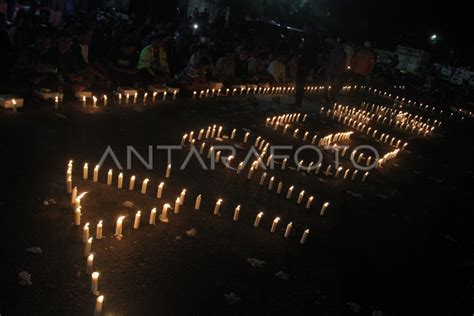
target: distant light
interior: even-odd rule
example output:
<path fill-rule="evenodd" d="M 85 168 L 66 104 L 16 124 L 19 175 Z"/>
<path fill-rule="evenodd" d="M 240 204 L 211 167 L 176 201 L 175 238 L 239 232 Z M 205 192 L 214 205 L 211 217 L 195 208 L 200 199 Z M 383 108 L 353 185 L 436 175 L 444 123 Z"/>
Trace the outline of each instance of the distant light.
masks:
<path fill-rule="evenodd" d="M 193 24 L 193 27 L 195 30 L 199 28 L 199 25 L 197 24 Z"/>
<path fill-rule="evenodd" d="M 434 33 L 431 37 L 431 40 L 434 41 L 437 39 L 437 35 L 435 34 Z"/>

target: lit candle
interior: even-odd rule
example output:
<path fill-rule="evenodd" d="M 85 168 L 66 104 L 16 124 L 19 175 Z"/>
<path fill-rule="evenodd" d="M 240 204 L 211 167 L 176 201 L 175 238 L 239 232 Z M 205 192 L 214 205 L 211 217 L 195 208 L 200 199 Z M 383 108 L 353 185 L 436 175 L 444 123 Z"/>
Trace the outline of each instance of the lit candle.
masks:
<path fill-rule="evenodd" d="M 117 188 L 120 189 L 123 187 L 123 173 L 120 173 L 118 177 Z"/>
<path fill-rule="evenodd" d="M 133 227 L 134 229 L 138 229 L 140 225 L 141 217 L 141 211 L 137 211 L 134 219 L 134 223 Z"/>
<path fill-rule="evenodd" d="M 164 182 L 161 182 L 158 187 L 157 192 L 157 198 L 161 199 L 162 197 L 164 185 Z"/>
<path fill-rule="evenodd" d="M 249 170 L 247 179 L 250 180 L 252 178 L 254 170 L 253 165 Z"/>
<path fill-rule="evenodd" d="M 310 209 L 313 201 L 314 199 L 314 197 L 312 196 L 310 196 L 307 201 L 306 205 L 306 209 Z"/>
<path fill-rule="evenodd" d="M 107 106 L 108 102 L 107 94 L 106 96 L 104 93 L 103 98 L 103 102 L 104 106 Z"/>
<path fill-rule="evenodd" d="M 239 217 L 241 207 L 239 204 L 235 209 L 234 211 L 233 220 L 235 222 L 237 222 Z"/>
<path fill-rule="evenodd" d="M 204 129 L 201 129 L 198 135 L 198 140 L 201 140 L 203 136 L 204 132 Z"/>
<path fill-rule="evenodd" d="M 236 133 L 236 129 L 233 129 L 231 135 L 230 139 L 233 140 L 235 137 Z"/>
<path fill-rule="evenodd" d="M 122 95 L 120 92 L 118 95 L 118 104 L 121 104 L 122 102 Z"/>
<path fill-rule="evenodd" d="M 162 212 L 160 216 L 159 215 L 159 220 L 162 222 L 167 223 L 169 220 L 167 215 L 169 207 L 170 208 L 172 207 L 167 203 L 163 205 Z"/>
<path fill-rule="evenodd" d="M 281 181 L 278 183 L 277 190 L 277 194 L 280 194 L 282 190 L 283 186 L 283 183 Z"/>
<path fill-rule="evenodd" d="M 242 162 L 240 162 L 237 169 L 237 174 L 241 174 L 241 172 L 243 168 L 244 163 Z"/>
<path fill-rule="evenodd" d="M 354 170 L 353 174 L 352 175 L 351 180 L 352 182 L 355 178 L 358 172 L 358 170 Z"/>
<path fill-rule="evenodd" d="M 335 178 L 337 178 L 340 173 L 343 169 L 342 167 L 339 167 L 336 172 L 335 174 Z"/>
<path fill-rule="evenodd" d="M 72 191 L 72 178 L 70 175 L 67 179 L 67 193 L 69 193 L 69 195 Z"/>
<path fill-rule="evenodd" d="M 113 172 L 111 168 L 108 172 L 107 179 L 107 185 L 112 185 L 112 180 Z"/>
<path fill-rule="evenodd" d="M 329 202 L 325 202 L 322 207 L 320 212 L 320 216 L 324 216 L 325 213 L 327 208 L 328 208 L 329 204 Z"/>
<path fill-rule="evenodd" d="M 86 258 L 91 254 L 91 250 L 92 242 L 93 238 L 91 237 L 86 241 L 84 249 L 84 257 L 86 257 Z"/>
<path fill-rule="evenodd" d="M 202 196 L 201 194 L 196 197 L 194 209 L 197 210 L 201 209 L 200 208 Z"/>
<path fill-rule="evenodd" d="M 197 92 L 195 91 L 193 91 L 193 99 L 197 98 L 196 97 Z"/>
<path fill-rule="evenodd" d="M 147 102 L 147 98 L 148 94 L 146 91 L 143 96 L 143 103 L 146 104 Z"/>
<path fill-rule="evenodd" d="M 163 94 L 163 101 L 165 101 L 166 100 L 167 92 L 168 91 L 164 91 Z"/>
<path fill-rule="evenodd" d="M 115 237 L 119 240 L 123 237 L 122 232 L 123 225 L 123 221 L 125 217 L 126 216 L 120 216 L 117 220 L 116 222 Z"/>
<path fill-rule="evenodd" d="M 156 208 L 153 208 L 150 213 L 149 222 L 150 225 L 155 225 L 156 223 Z"/>
<path fill-rule="evenodd" d="M 100 316 L 102 313 L 102 309 L 104 298 L 104 296 L 102 295 L 97 297 L 96 302 L 94 314 L 94 316 Z"/>
<path fill-rule="evenodd" d="M 258 213 L 255 219 L 253 227 L 254 226 L 256 229 L 259 226 L 261 219 L 263 215 L 263 212 L 259 212 L 261 213 Z"/>
<path fill-rule="evenodd" d="M 244 137 L 243 143 L 247 143 L 248 139 L 248 138 L 250 134 L 251 133 L 247 132 Z"/>
<path fill-rule="evenodd" d="M 184 203 L 185 198 L 186 194 L 186 189 L 183 189 L 180 194 L 180 205 L 183 205 Z"/>
<path fill-rule="evenodd" d="M 289 199 L 291 199 L 294 188 L 294 186 L 291 186 L 288 190 L 286 198 Z"/>
<path fill-rule="evenodd" d="M 365 172 L 362 179 L 362 182 L 365 182 L 366 179 L 369 173 L 370 172 Z"/>
<path fill-rule="evenodd" d="M 200 147 L 199 153 L 202 155 L 204 152 L 206 143 L 204 142 L 203 142 Z"/>
<path fill-rule="evenodd" d="M 219 163 L 221 154 L 221 151 L 217 151 L 215 158 L 216 163 Z"/>
<path fill-rule="evenodd" d="M 88 163 L 85 163 L 83 167 L 83 179 L 86 180 L 88 179 Z"/>
<path fill-rule="evenodd" d="M 268 191 L 269 190 L 271 191 L 273 187 L 275 177 L 271 177 L 269 181 L 268 187 Z"/>
<path fill-rule="evenodd" d="M 99 166 L 100 165 L 96 165 L 94 168 L 93 175 L 93 182 L 98 182 Z"/>
<path fill-rule="evenodd" d="M 300 240 L 300 244 L 304 244 L 306 241 L 309 234 L 309 229 L 306 229 L 303 233 L 303 234 Z"/>
<path fill-rule="evenodd" d="M 149 179 L 145 178 L 147 179 L 144 179 L 142 183 L 141 194 L 146 194 L 148 182 L 149 182 Z"/>
<path fill-rule="evenodd" d="M 287 226 L 285 230 L 284 237 L 284 238 L 288 238 L 290 235 L 292 227 L 292 222 L 290 222 Z"/>
<path fill-rule="evenodd" d="M 132 191 L 134 190 L 135 180 L 135 176 L 133 175 L 130 179 L 129 186 L 129 190 Z"/>
<path fill-rule="evenodd" d="M 167 167 L 166 171 L 165 178 L 169 178 L 171 174 L 171 164 L 168 164 Z"/>
<path fill-rule="evenodd" d="M 58 96 L 55 96 L 55 110 L 58 110 L 59 106 L 59 100 Z"/>
<path fill-rule="evenodd" d="M 259 184 L 261 186 L 263 186 L 264 183 L 267 176 L 268 175 L 264 172 L 261 176 Z"/>
<path fill-rule="evenodd" d="M 136 91 L 134 94 L 133 103 L 136 104 L 137 102 L 138 93 Z"/>
<path fill-rule="evenodd" d="M 91 290 L 94 295 L 98 295 L 98 288 L 99 272 L 94 272 L 92 273 L 91 282 Z"/>
<path fill-rule="evenodd" d="M 156 100 L 157 92 L 153 92 L 152 99 L 153 104 Z"/>
<path fill-rule="evenodd" d="M 220 214 L 219 213 L 220 207 L 222 203 L 222 199 L 218 199 L 218 201 L 216 202 L 213 214 L 216 215 Z"/>
<path fill-rule="evenodd" d="M 181 201 L 180 203 L 180 199 L 178 196 L 175 201 L 174 209 L 174 213 L 177 214 L 179 213 L 180 209 Z"/>
<path fill-rule="evenodd" d="M 86 243 L 89 238 L 89 223 L 86 223 L 83 227 L 82 242 L 85 243 Z"/>
<path fill-rule="evenodd" d="M 94 256 L 95 255 L 91 254 L 87 257 L 87 268 L 86 273 L 90 275 L 91 274 L 93 270 L 93 266 Z"/>
<path fill-rule="evenodd" d="M 103 227 L 102 220 L 100 220 L 96 228 L 96 239 L 101 240 L 103 237 Z"/>
<path fill-rule="evenodd" d="M 346 180 L 350 172 L 350 169 L 347 169 L 344 174 L 343 179 Z"/>
<path fill-rule="evenodd" d="M 286 168 L 287 163 L 288 159 L 286 158 L 285 158 L 282 163 L 282 165 L 281 170 L 285 170 Z"/>
<path fill-rule="evenodd" d="M 97 107 L 97 97 L 93 96 L 93 107 Z"/>
<path fill-rule="evenodd" d="M 280 220 L 280 218 L 278 217 L 276 217 L 273 222 L 271 228 L 271 233 L 274 233 L 275 232 L 277 227 Z"/>
<path fill-rule="evenodd" d="M 305 193 L 305 192 L 306 191 L 302 190 L 299 195 L 297 200 L 297 204 L 301 204 L 302 201 L 304 197 Z"/>
<path fill-rule="evenodd" d="M 86 98 L 84 95 L 82 99 L 83 108 L 87 107 L 86 106 Z"/>
<path fill-rule="evenodd" d="M 126 94 L 126 104 L 130 103 L 129 102 L 130 95 L 128 94 Z"/>
<path fill-rule="evenodd" d="M 82 216 L 81 212 L 81 208 L 82 207 L 78 206 L 75 208 L 74 217 L 74 222 L 76 226 L 79 226 L 81 222 L 81 216 Z M 77 188 L 73 188 L 76 190 L 77 192 Z M 73 192 L 74 194 L 74 191 Z"/>

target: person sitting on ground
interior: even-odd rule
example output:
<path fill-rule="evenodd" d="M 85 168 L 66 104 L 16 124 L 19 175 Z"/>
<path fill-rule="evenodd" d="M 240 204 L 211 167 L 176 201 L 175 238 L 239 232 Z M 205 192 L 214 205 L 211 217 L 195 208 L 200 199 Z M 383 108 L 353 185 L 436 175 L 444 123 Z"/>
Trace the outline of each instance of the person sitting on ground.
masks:
<path fill-rule="evenodd" d="M 51 50 L 51 59 L 56 66 L 62 83 L 64 84 L 65 88 L 69 88 L 73 91 L 80 91 L 86 88 L 84 78 L 80 73 L 79 66 L 75 55 L 72 49 L 72 42 L 73 44 L 72 35 L 68 32 L 62 31 L 58 34 L 56 46 Z"/>
<path fill-rule="evenodd" d="M 111 79 L 118 86 L 127 86 L 131 87 L 135 85 L 136 79 L 138 57 L 136 49 L 136 43 L 132 40 L 124 40 L 121 44 L 118 51 L 112 53 L 109 66 Z"/>
<path fill-rule="evenodd" d="M 91 47 L 91 41 L 93 36 L 93 32 L 92 28 L 86 25 L 84 25 L 79 28 L 78 32 L 77 41 L 73 49 L 76 55 L 77 61 L 83 75 L 90 83 L 90 85 L 99 87 L 106 88 L 110 87 L 111 83 L 105 70 L 99 62 L 94 55 L 94 51 Z"/>
<path fill-rule="evenodd" d="M 143 84 L 158 83 L 165 83 L 169 81 L 170 71 L 165 50 L 163 46 L 163 42 L 160 36 L 156 35 L 153 39 L 151 44 L 143 48 L 140 54 L 139 59 L 137 66 L 138 74 L 140 80 Z"/>
<path fill-rule="evenodd" d="M 211 87 L 211 81 L 210 83 L 211 76 L 211 66 L 210 62 L 208 58 L 202 57 L 198 62 L 196 67 L 192 67 L 190 66 L 186 67 L 180 77 L 180 82 L 184 88 L 193 91 L 205 90 Z"/>
<path fill-rule="evenodd" d="M 275 83 L 284 83 L 286 80 L 286 67 L 284 63 L 285 59 L 285 55 L 281 53 L 280 53 L 274 61 L 272 61 L 268 67 L 267 72 L 271 75 L 272 79 Z"/>
<path fill-rule="evenodd" d="M 208 52 L 208 48 L 207 44 L 201 43 L 197 48 L 197 49 L 191 56 L 188 62 L 187 67 L 196 67 L 198 63 L 201 58 L 208 58 L 212 67 L 212 60 L 209 56 Z"/>
<path fill-rule="evenodd" d="M 47 30 L 41 30 L 36 37 L 34 44 L 26 48 L 21 54 L 12 70 L 12 87 L 16 87 L 19 92 L 24 93 L 29 93 L 36 89 L 47 89 L 55 91 L 62 91 L 62 87 L 59 79 L 57 75 L 57 70 L 48 53 L 50 49 L 52 40 L 52 36 Z"/>
<path fill-rule="evenodd" d="M 218 59 L 214 71 L 214 77 L 218 80 L 226 85 L 232 85 L 235 81 L 235 57 L 233 52 L 230 51 L 225 54 L 225 56 Z"/>
<path fill-rule="evenodd" d="M 259 53 L 249 59 L 248 66 L 248 71 L 251 82 L 255 82 L 259 83 L 266 82 L 270 82 L 271 77 L 266 70 L 265 60 L 265 56 L 266 57 L 264 53 Z"/>

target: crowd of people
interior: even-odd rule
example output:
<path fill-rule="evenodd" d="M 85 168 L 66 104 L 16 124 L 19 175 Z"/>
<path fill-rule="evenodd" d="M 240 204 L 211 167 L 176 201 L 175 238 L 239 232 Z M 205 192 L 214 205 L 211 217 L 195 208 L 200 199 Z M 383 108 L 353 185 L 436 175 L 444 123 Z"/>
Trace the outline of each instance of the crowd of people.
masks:
<path fill-rule="evenodd" d="M 278 42 L 256 37 L 247 30 L 226 25 L 226 21 L 220 16 L 211 23 L 205 22 L 197 12 L 195 16 L 158 23 L 149 19 L 140 21 L 134 17 L 112 11 L 81 12 L 60 19 L 47 8 L 32 7 L 16 11 L 12 22 L 7 21 L 5 14 L 0 13 L 0 93 L 14 93 L 27 96 L 37 89 L 47 89 L 71 95 L 76 91 L 87 90 L 106 90 L 121 86 L 144 88 L 151 84 L 177 87 L 187 90 L 201 90 L 217 84 L 226 86 L 246 84 L 297 84 L 296 105 L 301 103 L 303 93 L 301 87 L 309 81 L 327 84 L 337 87 L 341 85 L 343 80 L 350 78 L 356 82 L 367 83 L 373 71 L 376 58 L 369 41 L 355 51 L 347 50 L 340 39 L 322 36 L 315 24 L 307 23 L 303 31 L 298 33 L 301 45 L 292 45 L 283 35 Z"/>

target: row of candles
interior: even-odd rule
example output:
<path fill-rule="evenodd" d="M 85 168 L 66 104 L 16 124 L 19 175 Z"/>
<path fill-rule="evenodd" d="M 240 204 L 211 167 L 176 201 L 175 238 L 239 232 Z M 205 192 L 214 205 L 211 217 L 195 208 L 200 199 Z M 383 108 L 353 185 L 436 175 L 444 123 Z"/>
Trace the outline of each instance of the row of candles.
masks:
<path fill-rule="evenodd" d="M 139 100 L 138 92 L 131 94 L 123 94 L 117 91 L 116 96 L 118 104 L 128 104 L 132 103 L 133 104 L 137 104 Z M 149 96 L 148 92 L 144 92 L 141 97 L 142 104 L 148 104 Z M 108 97 L 105 93 L 100 97 L 103 106 L 108 106 Z M 158 92 L 153 92 L 151 95 L 151 102 L 153 103 L 157 102 Z M 92 106 L 97 108 L 99 98 L 95 96 L 92 96 Z M 86 96 L 82 96 L 82 105 L 85 109 L 87 106 L 87 100 Z M 166 90 L 162 94 L 162 101 L 166 101 L 168 93 Z M 172 99 L 175 100 L 178 92 L 176 88 L 172 93 Z M 56 106 L 58 102 L 56 98 Z"/>
<path fill-rule="evenodd" d="M 361 110 L 340 105 L 339 106 L 333 105 L 332 118 L 338 117 L 338 121 L 361 132 L 361 133 L 365 133 L 375 139 L 377 139 L 378 130 L 374 129 L 372 133 L 372 127 L 366 125 L 371 118 L 363 114 Z M 399 148 L 401 144 L 401 140 L 394 137 L 388 134 L 382 133 L 378 139 L 378 140 L 387 144 L 390 139 L 390 146 L 394 147 Z M 329 118 L 331 114 L 331 109 L 328 109 L 326 114 Z M 405 149 L 408 143 L 404 143 L 401 149 Z M 324 106 L 321 110 L 322 114 L 324 110 Z M 360 118 L 364 121 L 359 121 Z M 345 118 L 342 120 L 343 116 Z M 367 127 L 367 130 L 364 129 Z"/>
<path fill-rule="evenodd" d="M 377 123 L 387 124 L 387 119 L 389 119 L 388 125 L 396 127 L 407 130 L 411 127 L 411 132 L 414 133 L 416 129 L 418 134 L 424 133 L 422 134 L 426 136 L 427 134 L 435 129 L 435 125 L 440 126 L 442 121 L 434 120 L 434 125 L 429 125 L 430 121 L 428 117 L 427 122 L 423 122 L 423 117 L 416 115 L 412 118 L 412 114 L 403 111 L 382 106 L 373 104 L 369 110 L 369 104 L 364 103 L 363 101 L 362 105 L 364 112 L 367 111 L 367 113 L 372 113 L 371 118 L 377 115 Z"/>
<path fill-rule="evenodd" d="M 296 88 L 293 86 L 264 86 L 253 85 L 249 86 L 237 87 L 232 88 L 228 88 L 224 89 L 220 88 L 207 89 L 198 91 L 197 90 L 193 91 L 193 99 L 200 98 L 217 97 L 224 96 L 247 95 L 259 95 L 282 94 L 290 94 L 294 93 Z M 307 93 L 314 93 L 326 91 L 331 89 L 331 86 L 305 86 L 304 89 Z"/>

